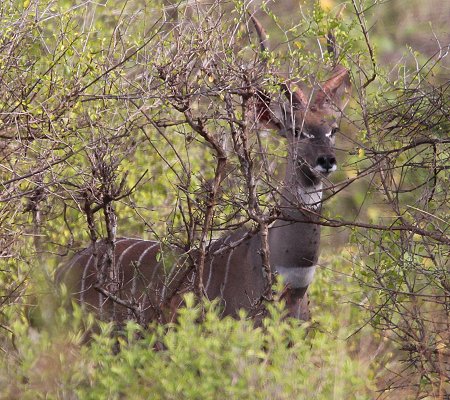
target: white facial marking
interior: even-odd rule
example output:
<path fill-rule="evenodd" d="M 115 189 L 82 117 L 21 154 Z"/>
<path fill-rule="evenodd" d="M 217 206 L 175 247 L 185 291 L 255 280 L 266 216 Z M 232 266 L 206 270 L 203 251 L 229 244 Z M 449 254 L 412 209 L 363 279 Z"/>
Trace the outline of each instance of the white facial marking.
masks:
<path fill-rule="evenodd" d="M 315 166 L 314 169 L 316 171 L 322 173 L 329 173 L 333 172 L 337 170 L 337 165 L 335 164 L 333 164 L 331 168 L 331 169 L 328 170 L 324 168 L 320 165 Z"/>
<path fill-rule="evenodd" d="M 329 138 L 332 136 L 332 130 L 329 131 L 329 132 L 324 135 Z"/>
<path fill-rule="evenodd" d="M 284 283 L 295 289 L 308 287 L 311 283 L 313 279 L 317 265 L 307 267 L 293 267 L 279 266 L 275 266 L 276 271 L 283 277 Z"/>

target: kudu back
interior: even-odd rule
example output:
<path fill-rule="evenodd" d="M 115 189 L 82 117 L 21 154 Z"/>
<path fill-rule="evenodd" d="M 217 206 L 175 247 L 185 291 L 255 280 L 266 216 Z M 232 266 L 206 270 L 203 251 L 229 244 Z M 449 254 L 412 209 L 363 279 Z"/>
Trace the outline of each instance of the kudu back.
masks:
<path fill-rule="evenodd" d="M 287 140 L 287 165 L 278 203 L 281 215 L 269 228 L 268 239 L 270 254 L 270 265 L 273 272 L 282 276 L 286 285 L 285 298 L 289 316 L 304 319 L 309 319 L 306 291 L 312 281 L 317 265 L 320 241 L 320 225 L 316 224 L 320 218 L 323 180 L 338 167 L 334 147 L 341 114 L 346 104 L 351 87 L 348 71 L 338 64 L 334 69 L 330 78 L 318 88 L 313 96 L 307 96 L 299 89 L 291 90 L 288 83 L 279 83 L 280 90 L 286 100 L 280 105 L 270 106 L 271 99 L 262 92 L 258 104 L 259 123 L 266 128 L 274 129 Z M 192 289 L 195 276 L 194 261 L 198 254 L 194 251 L 187 253 L 180 249 L 163 247 L 160 242 L 131 238 L 118 238 L 115 244 L 112 260 L 118 273 L 118 284 L 111 286 L 104 283 L 107 248 L 106 243 L 101 241 L 76 254 L 71 261 L 57 271 L 56 281 L 64 283 L 76 299 L 104 319 L 120 322 L 129 319 L 136 319 L 143 323 L 155 320 L 165 322 L 173 319 L 177 309 L 182 303 L 182 294 Z M 236 315 L 240 308 L 252 312 L 264 293 L 265 279 L 261 254 L 261 237 L 244 230 L 240 230 L 214 241 L 207 250 L 203 279 L 205 292 L 209 299 L 220 298 L 224 308 L 223 315 Z M 259 21 L 251 17 L 259 38 L 261 50 L 267 50 L 267 37 Z"/>

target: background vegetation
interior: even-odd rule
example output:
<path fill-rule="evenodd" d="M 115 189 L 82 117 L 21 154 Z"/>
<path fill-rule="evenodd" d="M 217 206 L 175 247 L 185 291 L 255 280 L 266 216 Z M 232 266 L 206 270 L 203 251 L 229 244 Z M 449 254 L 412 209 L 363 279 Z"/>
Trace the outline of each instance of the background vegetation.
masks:
<path fill-rule="evenodd" d="M 186 398 L 337 399 L 358 398 L 444 399 L 450 394 L 449 247 L 449 45 L 448 18 L 450 7 L 443 2 L 395 1 L 207 2 L 109 1 L 102 3 L 45 0 L 5 1 L 0 6 L 0 383 L 2 398 Z M 76 307 L 71 315 L 59 305 L 52 280 L 57 264 L 67 255 L 102 237 L 121 235 L 151 237 L 189 247 L 200 247 L 204 231 L 208 240 L 242 224 L 255 224 L 247 184 L 249 175 L 260 183 L 256 190 L 259 216 L 271 215 L 286 145 L 270 131 L 258 131 L 250 113 L 241 112 L 247 88 L 270 88 L 274 72 L 308 83 L 325 78 L 332 62 L 326 54 L 324 36 L 330 27 L 335 31 L 341 62 L 350 69 L 354 88 L 338 140 L 339 171 L 327 185 L 321 267 L 310 289 L 313 319 L 305 324 L 282 319 L 282 304 L 269 304 L 270 315 L 259 329 L 246 320 L 219 319 L 215 305 L 208 305 L 204 322 L 196 323 L 199 310 L 190 297 L 177 325 L 144 329 L 131 322 L 116 344 L 108 324 L 101 324 L 86 346 L 86 331 L 94 322 Z M 267 71 L 258 62 L 258 49 L 246 11 L 255 11 L 268 30 L 272 44 Z M 248 153 L 252 164 L 245 170 L 231 136 L 246 129 L 253 134 Z M 213 183 L 221 154 L 227 158 L 226 178 L 217 191 Z M 205 221 L 210 195 L 218 197 L 210 227 Z M 336 20 L 341 3 L 347 6 Z"/>

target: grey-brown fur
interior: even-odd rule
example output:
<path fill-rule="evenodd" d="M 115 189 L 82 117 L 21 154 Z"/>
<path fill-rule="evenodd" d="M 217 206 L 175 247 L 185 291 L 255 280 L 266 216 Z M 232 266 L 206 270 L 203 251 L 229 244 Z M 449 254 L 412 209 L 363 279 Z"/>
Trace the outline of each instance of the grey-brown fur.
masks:
<path fill-rule="evenodd" d="M 277 130 L 287 141 L 287 163 L 286 174 L 280 193 L 281 216 L 269 229 L 270 262 L 272 269 L 283 275 L 288 285 L 285 295 L 289 316 L 305 319 L 309 317 L 306 294 L 318 261 L 320 240 L 320 225 L 314 224 L 320 217 L 323 178 L 336 169 L 337 164 L 334 150 L 335 137 L 340 115 L 351 86 L 347 70 L 338 65 L 329 80 L 322 84 L 312 100 L 299 89 L 291 91 L 286 83 L 279 84 L 288 101 L 279 107 L 269 108 L 266 103 L 258 105 L 264 108 L 259 115 L 267 116 L 260 123 Z M 58 280 L 65 283 L 77 299 L 95 310 L 105 318 L 121 321 L 133 317 L 145 322 L 155 319 L 167 321 L 173 318 L 181 302 L 181 294 L 192 288 L 194 268 L 189 260 L 195 259 L 196 254 L 185 255 L 182 251 L 174 249 L 162 249 L 163 258 L 156 254 L 161 251 L 161 243 L 136 239 L 119 239 L 116 244 L 115 259 L 121 272 L 121 283 L 118 291 L 113 294 L 134 307 L 126 307 L 115 302 L 99 291 L 98 277 L 105 251 L 104 243 L 97 244 L 98 263 L 94 266 L 93 247 L 89 248 L 76 255 L 73 260 L 58 272 Z M 238 231 L 211 244 L 208 250 L 203 277 L 206 293 L 210 299 L 221 298 L 225 315 L 235 315 L 240 307 L 252 312 L 263 294 L 265 285 L 260 250 L 260 237 L 256 235 L 247 237 L 246 232 Z M 253 18 L 262 48 L 266 50 L 267 42 L 264 31 L 257 20 Z M 164 264 L 173 268 L 165 271 Z"/>

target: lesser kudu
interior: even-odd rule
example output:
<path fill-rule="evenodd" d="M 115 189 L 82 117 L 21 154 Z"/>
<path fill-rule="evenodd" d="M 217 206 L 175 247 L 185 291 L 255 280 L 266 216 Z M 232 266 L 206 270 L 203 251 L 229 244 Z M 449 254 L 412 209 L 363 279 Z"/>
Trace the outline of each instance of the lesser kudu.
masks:
<path fill-rule="evenodd" d="M 312 96 L 307 96 L 298 88 L 291 91 L 287 83 L 279 84 L 282 93 L 287 99 L 286 104 L 259 110 L 266 128 L 276 129 L 287 141 L 287 167 L 280 195 L 280 217 L 269 227 L 268 240 L 270 252 L 270 264 L 273 271 L 283 277 L 286 285 L 285 297 L 289 316 L 307 320 L 310 314 L 305 294 L 313 279 L 317 267 L 320 237 L 320 226 L 315 223 L 320 219 L 323 179 L 337 168 L 334 146 L 340 117 L 350 90 L 350 81 L 347 69 L 338 65 L 334 70 L 332 77 L 318 87 Z M 119 274 L 119 284 L 114 292 L 99 287 L 99 277 L 105 264 L 106 244 L 101 241 L 75 255 L 72 260 L 57 271 L 57 280 L 66 284 L 70 293 L 80 302 L 104 318 L 119 321 L 134 318 L 144 323 L 156 319 L 164 321 L 171 320 L 182 301 L 180 294 L 191 288 L 194 280 L 195 269 L 189 266 L 189 258 L 176 250 L 164 249 L 160 242 L 140 239 L 118 238 L 115 244 L 113 261 Z M 220 298 L 224 307 L 224 315 L 235 315 L 240 308 L 251 311 L 264 292 L 265 280 L 260 252 L 262 240 L 258 234 L 250 235 L 242 230 L 216 240 L 208 247 L 203 277 L 205 291 L 208 299 Z M 255 18 L 251 17 L 259 38 L 261 50 L 267 50 L 267 38 L 262 26 Z"/>

